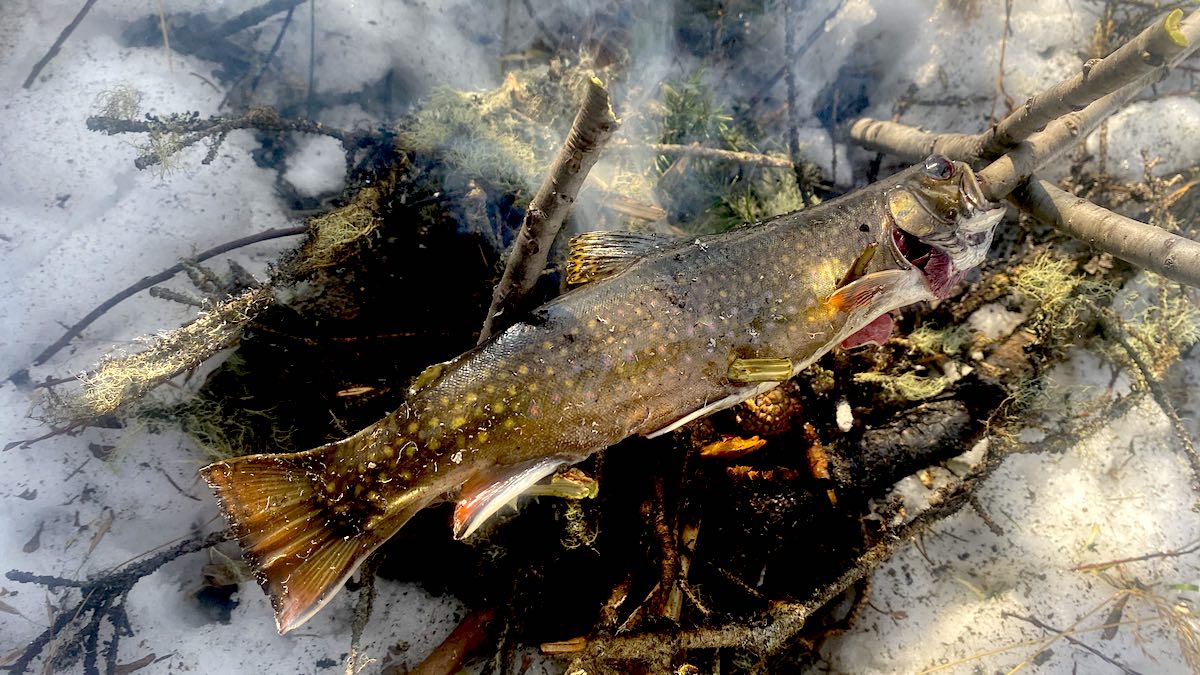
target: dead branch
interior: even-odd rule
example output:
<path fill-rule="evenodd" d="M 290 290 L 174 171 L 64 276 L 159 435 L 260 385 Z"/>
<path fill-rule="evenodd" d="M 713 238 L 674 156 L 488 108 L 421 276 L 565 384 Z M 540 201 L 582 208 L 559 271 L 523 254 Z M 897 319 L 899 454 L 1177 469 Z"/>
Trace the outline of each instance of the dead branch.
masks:
<path fill-rule="evenodd" d="M 367 130 L 351 132 L 308 120 L 285 118 L 272 108 L 262 107 L 252 109 L 243 115 L 235 117 L 216 116 L 201 120 L 196 114 L 161 118 L 148 115 L 145 121 L 106 116 L 89 116 L 86 122 L 88 129 L 112 135 L 123 133 L 147 133 L 161 137 L 171 136 L 165 142 L 153 145 L 136 159 L 134 164 L 140 170 L 163 163 L 172 155 L 205 139 L 213 139 L 208 155 L 202 161 L 203 165 L 211 163 L 215 155 L 214 150 L 232 130 L 247 129 L 274 132 L 290 132 L 323 135 L 336 139 L 342 144 L 349 165 L 355 152 L 373 137 Z"/>
<path fill-rule="evenodd" d="M 64 29 L 46 53 L 34 66 L 22 86 L 26 89 L 30 88 L 42 70 L 58 53 L 65 42 L 89 12 L 97 0 L 86 0 L 84 5 L 73 19 Z"/>
<path fill-rule="evenodd" d="M 1070 643 L 1089 652 L 1118 669 L 1127 675 L 1142 675 L 1140 672 L 1130 668 L 1110 657 L 1084 642 L 1067 634 L 1069 631 L 1060 630 L 1043 622 L 1032 616 L 1028 617 L 1004 611 L 1000 614 L 1004 617 L 1016 619 L 1030 624 L 1063 638 Z"/>
<path fill-rule="evenodd" d="M 978 172 L 979 181 L 990 199 L 1003 198 L 1023 186 L 1013 199 L 1044 221 L 1108 253 L 1182 283 L 1200 287 L 1200 244 L 1114 213 L 1066 193 L 1043 181 L 1032 179 L 1034 172 L 1085 134 L 1096 128 L 1106 117 L 1135 98 L 1144 87 L 1163 78 L 1174 65 L 1200 47 L 1200 12 L 1194 12 L 1181 22 L 1177 10 L 1132 40 L 1153 56 L 1136 60 L 1123 47 L 1090 68 L 1092 75 L 1100 68 L 1106 88 L 1123 81 L 1124 85 L 1090 102 L 1083 110 L 1072 111 L 1044 125 L 1042 130 L 1029 134 L 1012 149 Z M 863 118 L 852 124 L 851 137 L 871 149 L 888 152 L 913 161 L 934 152 L 977 164 L 983 152 L 980 137 L 962 134 L 937 134 L 894 123 Z M 1077 102 L 1085 98 L 1082 92 L 1099 93 L 1105 88 L 1087 84 L 1094 81 L 1083 75 L 1050 89 Z M 1030 100 L 1043 102 L 1037 105 L 1029 104 L 1040 119 L 1046 110 L 1056 110 L 1044 94 Z M 1030 118 L 1009 129 L 1027 129 Z M 1117 78 L 1119 72 L 1131 72 L 1134 77 Z M 998 141 L 992 140 L 987 147 L 994 149 Z M 1015 138 L 1015 130 L 1005 134 Z"/>
<path fill-rule="evenodd" d="M 364 662 L 359 661 L 362 636 L 369 621 L 375 597 L 376 568 L 378 563 L 376 555 L 370 555 L 360 567 L 358 593 L 351 630 L 351 644 L 346 657 L 344 671 L 345 675 L 356 675 L 371 662 L 369 658 Z"/>
<path fill-rule="evenodd" d="M 1100 312 L 1099 320 L 1106 333 L 1115 339 L 1132 361 L 1147 389 L 1171 424 L 1191 466 L 1195 484 L 1200 487 L 1200 454 L 1192 438 L 1191 433 L 1180 417 L 1169 395 L 1154 375 L 1153 371 L 1137 351 L 1124 337 L 1129 332 L 1128 327 L 1122 319 L 1112 311 Z"/>
<path fill-rule="evenodd" d="M 1103 97 L 1116 91 L 1190 52 L 1189 41 L 1194 44 L 1196 35 L 1187 36 L 1181 25 L 1183 10 L 1176 9 L 1104 58 L 1085 63 L 1080 73 L 1033 97 L 1003 120 L 994 128 L 983 134 L 980 155 L 985 158 L 994 157 L 1064 115 L 1084 108 Z M 1194 15 L 1188 18 L 1195 29 L 1198 18 Z"/>
<path fill-rule="evenodd" d="M 116 672 L 117 647 L 122 636 L 131 636 L 133 632 L 125 612 L 125 602 L 132 587 L 141 579 L 153 573 L 169 562 L 187 554 L 205 549 L 231 539 L 229 531 L 219 531 L 204 537 L 189 539 L 141 561 L 132 563 L 94 579 L 80 580 L 34 574 L 12 569 L 4 575 L 10 580 L 19 583 L 31 583 L 44 586 L 49 590 L 60 588 L 78 588 L 82 599 L 71 607 L 58 612 L 50 626 L 32 641 L 12 664 L 0 667 L 15 675 L 25 672 L 33 661 L 78 618 L 88 616 L 88 621 L 73 638 L 84 642 L 92 647 L 86 651 L 92 655 L 89 668 L 84 668 L 88 675 L 100 673 L 95 665 L 96 645 L 101 625 L 106 618 L 113 627 L 112 637 L 106 651 L 106 675 L 111 675 Z"/>
<path fill-rule="evenodd" d="M 1169 551 L 1157 552 L 1095 563 L 1089 563 L 1069 568 L 1073 571 L 1102 571 L 1115 566 L 1132 562 L 1139 562 L 1154 559 L 1184 556 L 1200 551 L 1200 542 L 1178 549 Z"/>
<path fill-rule="evenodd" d="M 1049 182 L 1035 176 L 1011 194 L 1014 202 L 1039 220 L 1116 257 L 1175 281 L 1200 288 L 1200 243 L 1148 224 L 1122 216 L 1060 189 Z"/>
<path fill-rule="evenodd" d="M 411 671 L 408 675 L 452 675 L 461 671 L 464 660 L 486 643 L 489 633 L 489 627 L 497 612 L 494 606 L 473 611 L 438 645 L 430 655 Z"/>
<path fill-rule="evenodd" d="M 33 361 L 33 365 L 41 365 L 56 354 L 93 322 L 122 301 L 141 291 L 167 280 L 185 270 L 186 263 L 179 263 L 157 274 L 145 277 L 104 301 L 67 330 L 57 341 L 38 354 Z M 221 254 L 251 244 L 272 239 L 303 234 L 307 231 L 306 225 L 288 228 L 276 228 L 221 244 L 206 250 L 187 260 L 192 264 L 204 261 Z M 19 374 L 15 373 L 8 378 L 11 380 Z"/>
<path fill-rule="evenodd" d="M 773 603 L 764 615 L 750 620 L 743 619 L 719 625 L 664 632 L 650 631 L 609 636 L 595 636 L 568 641 L 579 654 L 566 671 L 575 672 L 589 664 L 629 661 L 667 663 L 681 650 L 731 648 L 751 651 L 764 655 L 774 654 L 787 647 L 797 636 L 813 615 L 867 576 L 909 541 L 967 504 L 975 489 L 1000 465 L 1004 455 L 1003 451 L 989 450 L 986 459 L 956 487 L 951 487 L 929 501 L 934 505 L 914 517 L 883 540 L 870 547 L 857 558 L 852 566 L 834 581 L 819 588 L 804 602 L 786 601 Z M 551 649 L 560 645 L 552 642 Z"/>
<path fill-rule="evenodd" d="M 546 178 L 530 204 L 509 256 L 503 276 L 497 285 L 479 339 L 483 343 L 500 324 L 508 324 L 521 308 L 544 268 L 552 245 L 571 206 L 588 173 L 598 158 L 600 150 L 620 124 L 612 110 L 609 94 L 599 79 L 592 77 L 588 81 L 584 100 L 568 134 Z"/>
<path fill-rule="evenodd" d="M 705 147 L 695 144 L 689 145 L 667 144 L 648 144 L 642 145 L 622 143 L 612 145 L 614 150 L 629 152 L 646 150 L 665 155 L 681 157 L 696 157 L 730 162 L 750 166 L 757 166 L 784 169 L 793 169 L 793 162 L 787 158 L 767 154 L 739 151 L 734 151 Z"/>

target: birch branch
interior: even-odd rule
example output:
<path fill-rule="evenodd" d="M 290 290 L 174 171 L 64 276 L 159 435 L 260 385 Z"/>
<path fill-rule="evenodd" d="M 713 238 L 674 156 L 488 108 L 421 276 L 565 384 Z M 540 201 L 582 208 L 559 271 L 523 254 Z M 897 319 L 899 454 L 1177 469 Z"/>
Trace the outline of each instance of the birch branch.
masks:
<path fill-rule="evenodd" d="M 574 200 L 588 173 L 597 160 L 601 149 L 620 124 L 612 110 L 608 92 L 596 77 L 589 79 L 583 103 L 573 122 L 571 129 L 551 168 L 550 172 L 531 202 L 508 259 L 502 278 L 496 287 L 479 339 L 482 345 L 499 325 L 511 323 L 511 316 L 519 311 L 545 266 L 551 247 Z"/>

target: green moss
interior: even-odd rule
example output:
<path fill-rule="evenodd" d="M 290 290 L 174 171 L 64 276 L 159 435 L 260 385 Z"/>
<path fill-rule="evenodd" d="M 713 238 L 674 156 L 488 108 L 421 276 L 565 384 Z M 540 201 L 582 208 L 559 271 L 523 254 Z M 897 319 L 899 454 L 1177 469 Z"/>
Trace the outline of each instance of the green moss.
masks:
<path fill-rule="evenodd" d="M 913 372 L 909 371 L 900 375 L 872 372 L 858 373 L 854 375 L 854 381 L 860 383 L 869 383 L 879 385 L 887 395 L 901 400 L 912 401 L 924 400 L 940 394 L 950 383 L 949 379 L 943 376 L 922 377 Z"/>
<path fill-rule="evenodd" d="M 908 342 L 912 349 L 929 354 L 944 354 L 953 356 L 961 352 L 964 347 L 970 344 L 972 338 L 971 331 L 965 326 L 950 326 L 942 328 L 934 328 L 927 325 L 915 329 L 907 338 Z"/>
<path fill-rule="evenodd" d="M 1090 278 L 1073 273 L 1077 263 L 1071 260 L 1058 258 L 1049 253 L 1045 253 L 1013 271 L 1010 290 L 1033 305 L 1031 326 L 1045 345 L 1054 348 L 1064 348 L 1073 344 L 1091 311 L 1103 300 L 1112 297 L 1117 288 L 1109 282 Z"/>

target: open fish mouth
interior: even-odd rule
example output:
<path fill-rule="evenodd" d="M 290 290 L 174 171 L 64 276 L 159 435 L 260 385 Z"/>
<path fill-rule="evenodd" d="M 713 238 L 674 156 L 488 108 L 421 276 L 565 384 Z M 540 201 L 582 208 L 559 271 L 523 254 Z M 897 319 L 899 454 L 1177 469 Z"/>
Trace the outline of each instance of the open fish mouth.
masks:
<path fill-rule="evenodd" d="M 894 211 L 890 224 L 890 239 L 896 260 L 919 270 L 933 295 L 939 299 L 947 297 L 954 286 L 972 268 L 983 262 L 990 247 L 995 226 L 1003 216 L 1003 209 L 985 197 L 972 171 L 965 165 L 961 165 L 956 183 L 924 192 L 909 192 L 907 198 L 896 202 L 908 205 L 907 222 L 913 221 L 911 214 L 917 213 L 916 222 L 921 224 L 922 236 L 910 232 L 900 225 Z M 933 208 L 934 203 L 943 204 L 941 209 Z"/>
<path fill-rule="evenodd" d="M 893 224 L 891 228 L 891 238 L 897 257 L 920 270 L 931 292 L 939 299 L 947 297 L 951 289 L 962 277 L 964 272 L 957 270 L 950 256 L 938 247 L 926 243 Z"/>

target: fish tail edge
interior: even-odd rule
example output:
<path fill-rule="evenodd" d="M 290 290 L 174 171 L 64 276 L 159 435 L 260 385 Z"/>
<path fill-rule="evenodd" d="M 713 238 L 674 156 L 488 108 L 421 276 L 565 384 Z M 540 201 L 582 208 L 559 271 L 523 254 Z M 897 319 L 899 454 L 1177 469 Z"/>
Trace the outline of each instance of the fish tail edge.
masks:
<path fill-rule="evenodd" d="M 238 540 L 260 586 L 270 598 L 280 635 L 299 627 L 326 605 L 365 559 L 436 495 L 416 495 L 404 505 L 370 517 L 362 512 L 338 512 L 322 490 L 339 465 L 339 454 L 357 439 L 353 438 L 297 453 L 249 455 L 216 462 L 200 469 L 201 475 L 215 493 L 220 509 Z"/>

